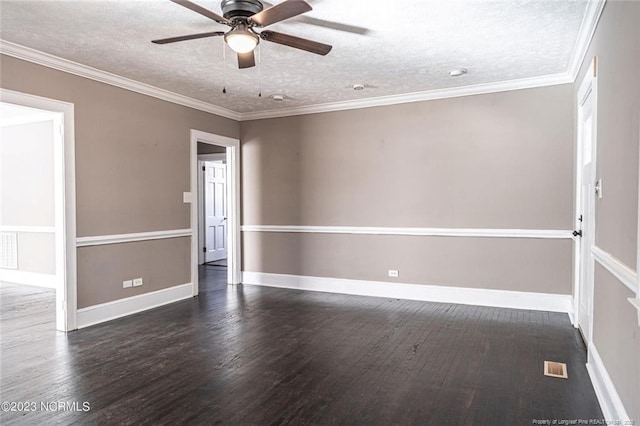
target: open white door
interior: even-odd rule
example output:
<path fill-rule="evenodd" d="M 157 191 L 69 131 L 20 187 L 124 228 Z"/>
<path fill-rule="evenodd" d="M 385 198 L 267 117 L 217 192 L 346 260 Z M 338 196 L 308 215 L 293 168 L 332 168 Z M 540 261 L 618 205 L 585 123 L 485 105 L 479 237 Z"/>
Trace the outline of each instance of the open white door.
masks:
<path fill-rule="evenodd" d="M 592 251 L 595 241 L 595 200 L 597 192 L 601 190 L 596 180 L 596 98 L 595 73 L 587 75 L 580 88 L 578 102 L 578 181 L 579 189 L 577 202 L 581 237 L 579 241 L 579 259 L 577 297 L 577 324 L 587 344 L 591 342 L 592 338 L 594 283 L 594 257 Z"/>
<path fill-rule="evenodd" d="M 226 165 L 220 162 L 213 162 L 207 161 L 203 163 L 204 179 L 203 185 L 204 191 L 204 198 L 205 246 L 203 250 L 205 254 L 204 262 L 211 262 L 227 258 L 227 220 L 226 213 L 227 209 L 226 202 Z"/>

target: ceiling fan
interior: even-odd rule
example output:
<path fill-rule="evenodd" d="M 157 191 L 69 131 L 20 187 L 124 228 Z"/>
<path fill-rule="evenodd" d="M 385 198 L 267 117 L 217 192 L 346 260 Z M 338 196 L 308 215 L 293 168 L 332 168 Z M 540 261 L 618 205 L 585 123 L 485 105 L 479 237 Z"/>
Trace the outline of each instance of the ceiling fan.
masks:
<path fill-rule="evenodd" d="M 258 0 L 225 0 L 221 1 L 222 16 L 188 0 L 170 0 L 173 2 L 202 15 L 216 22 L 231 27 L 228 32 L 216 31 L 161 39 L 151 41 L 157 44 L 163 44 L 209 37 L 222 36 L 229 47 L 237 53 L 239 68 L 247 68 L 255 66 L 254 50 L 261 39 L 267 41 L 299 49 L 324 56 L 331 51 L 332 46 L 314 41 L 278 32 L 266 30 L 257 33 L 256 28 L 263 28 L 312 10 L 311 6 L 305 0 L 286 0 L 265 9 L 262 3 Z"/>

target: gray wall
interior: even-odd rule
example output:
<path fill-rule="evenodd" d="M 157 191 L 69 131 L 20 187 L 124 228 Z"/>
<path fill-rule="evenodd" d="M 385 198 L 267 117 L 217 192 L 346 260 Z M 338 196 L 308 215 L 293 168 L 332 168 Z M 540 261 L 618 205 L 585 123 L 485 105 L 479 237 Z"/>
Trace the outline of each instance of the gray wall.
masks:
<path fill-rule="evenodd" d="M 636 270 L 638 203 L 638 148 L 640 140 L 640 10 L 640 2 L 607 1 L 593 41 L 586 58 L 576 84 L 576 92 L 593 57 L 598 56 L 597 164 L 599 177 L 603 179 L 603 198 L 596 202 L 596 245 L 616 257 L 631 268 Z M 597 266 L 595 275 L 594 342 L 631 418 L 640 421 L 640 330 L 636 311 L 626 299 L 635 295 L 605 269 Z"/>
<path fill-rule="evenodd" d="M 0 127 L 0 226 L 55 227 L 53 132 L 53 120 L 40 122 Z M 18 264 L 18 271 L 48 274 L 55 274 L 55 233 L 33 233 L 17 232 Z"/>
<path fill-rule="evenodd" d="M 221 146 L 214 145 L 198 142 L 197 145 L 197 154 L 209 154 L 224 153 L 226 152 L 226 148 Z"/>
<path fill-rule="evenodd" d="M 79 237 L 181 229 L 190 228 L 189 205 L 182 202 L 182 192 L 190 190 L 189 175 L 190 128 L 236 138 L 239 134 L 238 122 L 199 111 L 3 55 L 0 62 L 0 85 L 4 88 L 73 103 L 75 108 L 76 175 L 77 195 L 77 233 Z M 78 307 L 82 308 L 136 294 L 187 283 L 189 275 L 189 265 L 183 260 L 189 257 L 189 244 L 176 244 L 176 239 L 166 239 L 149 244 L 145 242 L 117 245 L 110 247 L 88 247 L 78 250 Z M 126 269 L 128 279 L 142 277 L 146 284 L 140 289 L 122 292 L 123 273 Z M 155 278 L 158 270 L 174 270 L 166 279 Z"/>
<path fill-rule="evenodd" d="M 243 155 L 243 223 L 247 225 L 331 225 L 354 226 L 549 229 L 571 229 L 573 213 L 573 86 L 564 85 L 551 87 L 374 108 L 245 122 L 240 124 Z M 571 245 L 570 241 L 447 237 L 417 237 L 275 234 L 244 232 L 244 270 L 256 272 L 270 272 L 387 281 L 387 269 L 400 269 L 400 282 L 571 294 Z"/>
<path fill-rule="evenodd" d="M 189 128 L 243 139 L 243 223 L 251 225 L 316 225 L 562 229 L 572 228 L 575 84 L 409 104 L 241 123 L 173 104 L 8 57 L 0 57 L 1 87 L 75 103 L 76 137 L 78 236 L 87 236 L 188 228 L 190 207 L 182 203 L 182 192 L 189 189 Z M 571 244 L 567 241 L 543 240 L 245 233 L 245 270 L 379 280 L 387 280 L 386 268 L 400 268 L 401 281 L 570 294 Z M 636 262 L 638 156 L 640 103 L 640 3 L 608 0 L 580 77 L 594 54 L 599 58 L 598 174 L 604 179 L 605 196 L 597 205 L 597 245 L 634 269 Z M 188 278 L 188 237 L 147 242 L 84 248 L 78 250 L 78 304 L 80 308 L 132 295 L 121 288 L 122 279 L 142 276 L 147 284 L 134 292 L 145 292 L 184 283 Z M 634 295 L 599 265 L 595 277 L 594 341 L 631 417 L 640 420 L 640 335 L 635 310 L 625 299 Z"/>

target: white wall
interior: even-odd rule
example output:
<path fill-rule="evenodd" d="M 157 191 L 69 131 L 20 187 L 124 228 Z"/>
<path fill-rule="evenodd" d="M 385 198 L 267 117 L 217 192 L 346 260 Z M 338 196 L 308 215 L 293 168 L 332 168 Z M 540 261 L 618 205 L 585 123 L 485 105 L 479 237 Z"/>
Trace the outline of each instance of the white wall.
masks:
<path fill-rule="evenodd" d="M 0 269 L 0 280 L 18 282 L 29 284 L 53 285 L 55 272 L 55 234 L 54 149 L 53 142 L 54 120 L 27 123 L 3 125 L 0 129 L 0 228 L 1 232 L 15 232 L 17 236 L 17 250 L 18 264 L 17 270 Z M 28 280 L 32 274 L 45 275 L 49 276 L 50 280 Z"/>

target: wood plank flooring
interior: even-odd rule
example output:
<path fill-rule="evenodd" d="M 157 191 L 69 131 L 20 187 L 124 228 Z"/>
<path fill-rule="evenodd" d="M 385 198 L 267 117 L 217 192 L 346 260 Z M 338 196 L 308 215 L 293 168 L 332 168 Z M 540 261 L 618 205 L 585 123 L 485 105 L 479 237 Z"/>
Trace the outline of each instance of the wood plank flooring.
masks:
<path fill-rule="evenodd" d="M 205 266 L 201 270 L 201 295 L 195 298 L 64 335 L 54 330 L 53 292 L 9 284 L 1 284 L 0 373 L 0 400 L 20 402 L 77 402 L 79 411 L 86 400 L 90 405 L 90 411 L 0 412 L 0 424 L 200 424 L 261 425 L 286 424 L 439 425 L 531 425 L 535 419 L 597 419 L 603 417 L 585 368 L 585 347 L 565 314 L 329 294 L 250 286 L 226 287 L 224 269 Z M 569 380 L 543 377 L 543 360 L 567 362 Z"/>

